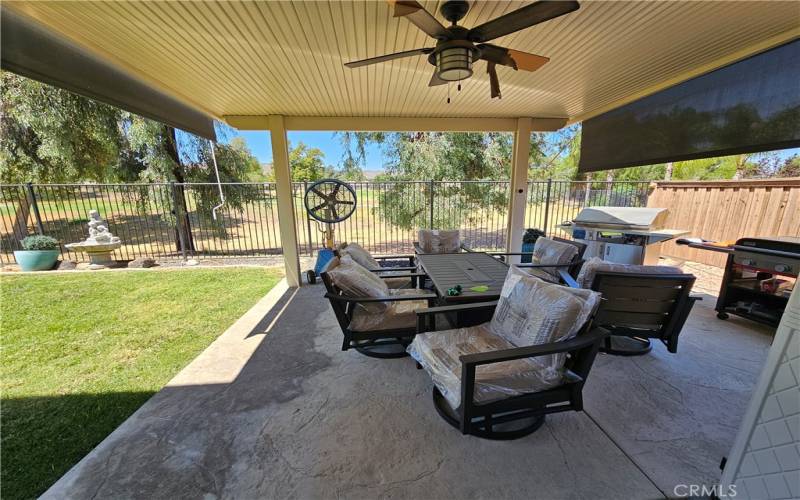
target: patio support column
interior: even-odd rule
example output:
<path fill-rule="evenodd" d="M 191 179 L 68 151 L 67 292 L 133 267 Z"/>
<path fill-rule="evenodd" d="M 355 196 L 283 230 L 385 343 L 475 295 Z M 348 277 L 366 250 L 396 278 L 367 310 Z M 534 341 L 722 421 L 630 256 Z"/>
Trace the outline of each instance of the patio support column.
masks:
<path fill-rule="evenodd" d="M 519 252 L 521 247 L 525 221 L 525 215 L 528 190 L 527 182 L 530 150 L 530 138 L 532 130 L 532 118 L 518 118 L 514 138 L 510 179 L 509 215 L 507 229 L 507 252 Z M 519 263 L 519 257 L 512 257 L 510 263 Z"/>
<path fill-rule="evenodd" d="M 300 286 L 301 282 L 294 208 L 288 147 L 284 117 L 279 115 L 271 115 L 268 120 L 271 139 L 273 158 L 273 171 L 275 176 L 280 237 L 283 250 L 286 277 L 288 285 L 292 287 Z"/>

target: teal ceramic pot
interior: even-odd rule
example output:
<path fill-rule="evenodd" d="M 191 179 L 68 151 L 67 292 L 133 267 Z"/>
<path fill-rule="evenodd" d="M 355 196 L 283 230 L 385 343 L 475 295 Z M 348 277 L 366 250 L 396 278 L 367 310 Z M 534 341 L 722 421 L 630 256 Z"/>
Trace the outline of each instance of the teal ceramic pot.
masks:
<path fill-rule="evenodd" d="M 22 271 L 34 271 L 49 270 L 53 268 L 59 256 L 59 250 L 21 250 L 19 251 L 14 251 L 14 256 Z"/>
<path fill-rule="evenodd" d="M 523 243 L 521 253 L 528 253 L 533 252 L 534 247 L 536 243 Z M 530 263 L 532 260 L 532 256 L 528 255 L 524 255 L 520 257 L 521 263 Z"/>

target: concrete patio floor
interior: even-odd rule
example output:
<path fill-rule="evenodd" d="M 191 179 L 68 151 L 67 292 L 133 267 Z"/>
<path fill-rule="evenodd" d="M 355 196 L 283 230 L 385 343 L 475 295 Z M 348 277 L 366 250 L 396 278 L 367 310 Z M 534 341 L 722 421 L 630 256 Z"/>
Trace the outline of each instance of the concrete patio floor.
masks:
<path fill-rule="evenodd" d="M 728 453 L 772 338 L 770 330 L 738 318 L 722 322 L 714 317 L 712 296 L 697 304 L 683 332 L 677 356 L 657 345 L 649 356 L 632 359 L 600 355 L 585 389 L 586 412 L 550 415 L 544 427 L 529 437 L 509 442 L 495 442 L 462 435 L 442 421 L 431 404 L 431 380 L 409 358 L 390 360 L 369 359 L 354 351 L 340 352 L 341 334 L 320 285 L 292 290 L 279 286 L 43 495 L 47 498 L 473 498 L 533 498 L 648 499 L 672 496 L 676 484 L 716 484 L 720 478 L 719 460 Z"/>

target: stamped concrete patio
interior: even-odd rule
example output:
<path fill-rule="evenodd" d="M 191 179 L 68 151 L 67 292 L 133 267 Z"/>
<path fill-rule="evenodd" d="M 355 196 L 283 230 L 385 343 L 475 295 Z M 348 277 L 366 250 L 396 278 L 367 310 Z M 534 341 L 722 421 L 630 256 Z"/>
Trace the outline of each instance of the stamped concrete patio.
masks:
<path fill-rule="evenodd" d="M 49 490 L 44 498 L 376 498 L 534 498 L 649 499 L 675 496 L 674 487 L 680 484 L 716 484 L 719 480 L 719 460 L 728 453 L 771 340 L 770 330 L 739 319 L 722 322 L 714 317 L 712 296 L 697 304 L 683 333 L 678 355 L 670 355 L 659 345 L 646 357 L 623 358 L 600 355 L 586 387 L 586 412 L 551 415 L 541 430 L 518 441 L 496 442 L 462 435 L 439 418 L 431 403 L 431 380 L 408 359 L 382 360 L 363 357 L 354 351 L 340 352 L 340 331 L 319 284 L 292 290 L 280 285 Z"/>

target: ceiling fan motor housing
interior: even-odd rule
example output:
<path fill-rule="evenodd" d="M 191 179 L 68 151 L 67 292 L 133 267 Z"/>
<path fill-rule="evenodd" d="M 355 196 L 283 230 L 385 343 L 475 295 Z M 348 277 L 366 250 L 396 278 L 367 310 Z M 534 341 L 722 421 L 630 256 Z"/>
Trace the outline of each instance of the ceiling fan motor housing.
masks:
<path fill-rule="evenodd" d="M 463 18 L 468 12 L 470 7 L 468 2 L 464 0 L 451 0 L 443 3 L 440 9 L 442 16 L 449 21 L 454 24 Z"/>

